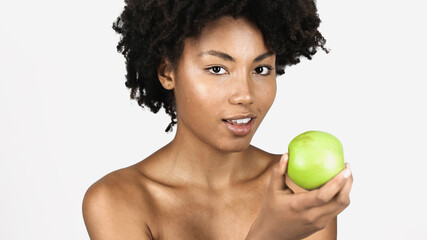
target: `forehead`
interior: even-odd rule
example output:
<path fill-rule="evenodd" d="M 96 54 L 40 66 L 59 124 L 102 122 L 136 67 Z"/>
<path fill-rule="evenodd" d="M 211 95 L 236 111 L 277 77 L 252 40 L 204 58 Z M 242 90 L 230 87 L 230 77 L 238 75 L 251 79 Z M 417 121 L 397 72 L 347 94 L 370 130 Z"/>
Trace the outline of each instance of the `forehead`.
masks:
<path fill-rule="evenodd" d="M 237 58 L 253 57 L 253 55 L 258 55 L 266 52 L 270 49 L 265 44 L 263 35 L 259 28 L 251 21 L 245 18 L 241 18 L 235 19 L 230 16 L 225 16 L 207 24 L 202 30 L 198 37 L 188 38 L 184 41 L 184 54 L 198 55 L 202 52 L 213 50 L 225 52 Z"/>

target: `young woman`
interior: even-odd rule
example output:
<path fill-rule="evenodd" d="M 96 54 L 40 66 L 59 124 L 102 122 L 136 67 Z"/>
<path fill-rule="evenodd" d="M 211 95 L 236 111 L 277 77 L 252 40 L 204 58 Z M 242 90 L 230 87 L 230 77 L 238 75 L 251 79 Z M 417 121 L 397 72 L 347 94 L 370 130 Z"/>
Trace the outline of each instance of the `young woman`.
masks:
<path fill-rule="evenodd" d="M 293 239 L 336 239 L 336 216 L 348 206 L 352 177 L 348 167 L 321 188 L 308 192 L 295 193 L 284 183 L 288 154 L 278 155 L 268 153 L 251 145 L 251 139 L 274 101 L 276 90 L 276 76 L 283 74 L 286 66 L 298 63 L 301 56 L 309 58 L 316 53 L 318 47 L 324 49 L 325 40 L 317 29 L 320 23 L 314 0 L 250 0 L 220 1 L 127 0 L 125 9 L 113 26 L 122 37 L 117 49 L 125 55 L 127 69 L 126 86 L 131 89 L 131 95 L 142 106 L 146 106 L 156 113 L 162 106 L 172 119 L 168 132 L 176 125 L 176 137 L 168 144 L 144 160 L 129 167 L 112 172 L 93 184 L 88 190 L 83 201 L 83 214 L 89 235 L 94 240 L 125 239 L 217 240 L 260 239 L 276 240 Z"/>

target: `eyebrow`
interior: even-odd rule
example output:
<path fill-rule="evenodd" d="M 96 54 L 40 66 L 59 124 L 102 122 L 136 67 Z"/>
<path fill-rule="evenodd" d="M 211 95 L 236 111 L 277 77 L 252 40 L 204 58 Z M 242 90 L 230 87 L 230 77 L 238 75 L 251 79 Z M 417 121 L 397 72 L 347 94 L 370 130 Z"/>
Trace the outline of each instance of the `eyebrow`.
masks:
<path fill-rule="evenodd" d="M 233 57 L 226 53 L 219 51 L 214 50 L 210 50 L 208 51 L 199 53 L 198 55 L 199 57 L 207 55 L 210 55 L 218 57 L 224 60 L 229 61 L 235 62 L 235 60 Z M 255 62 L 259 62 L 268 57 L 274 54 L 273 50 L 260 55 L 253 60 Z"/>

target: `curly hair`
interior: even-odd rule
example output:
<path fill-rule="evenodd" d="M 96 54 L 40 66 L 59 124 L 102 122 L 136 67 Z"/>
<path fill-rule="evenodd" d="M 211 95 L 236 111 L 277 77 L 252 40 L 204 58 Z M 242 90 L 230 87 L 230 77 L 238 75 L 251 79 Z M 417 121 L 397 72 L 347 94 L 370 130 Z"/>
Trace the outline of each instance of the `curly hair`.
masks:
<path fill-rule="evenodd" d="M 166 0 L 125 0 L 124 10 L 113 24 L 113 28 L 121 37 L 116 50 L 123 54 L 126 60 L 126 87 L 131 90 L 130 97 L 136 100 L 141 107 L 147 106 L 152 112 L 156 113 L 163 107 L 172 120 L 165 131 L 169 132 L 177 122 L 177 117 L 174 92 L 163 88 L 157 76 L 157 67 L 162 60 L 166 59 L 176 66 L 183 50 L 184 40 L 188 37 L 197 37 L 206 24 L 223 16 L 231 16 L 235 19 L 242 17 L 249 19 L 255 23 L 262 33 L 266 44 L 276 53 L 276 75 L 281 75 L 285 73 L 285 67 L 299 63 L 302 55 L 310 60 L 320 46 L 327 54 L 328 50 L 324 46 L 326 41 L 318 29 L 320 23 L 315 0 Z"/>

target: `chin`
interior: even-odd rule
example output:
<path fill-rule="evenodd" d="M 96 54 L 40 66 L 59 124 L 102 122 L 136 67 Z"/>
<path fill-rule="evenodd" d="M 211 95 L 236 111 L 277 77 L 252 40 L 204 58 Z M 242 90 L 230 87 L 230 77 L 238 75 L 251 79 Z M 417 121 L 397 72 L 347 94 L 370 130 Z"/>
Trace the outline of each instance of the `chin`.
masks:
<path fill-rule="evenodd" d="M 217 150 L 221 152 L 240 152 L 244 151 L 248 149 L 250 145 L 250 141 L 238 141 L 240 142 L 228 143 L 222 142 L 221 144 L 217 144 Z"/>

